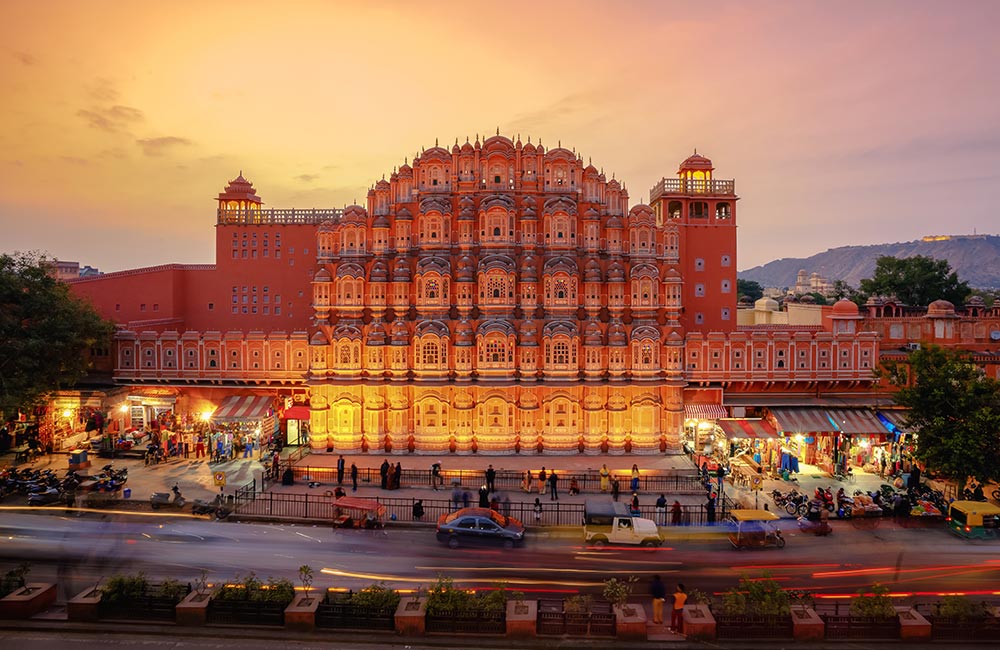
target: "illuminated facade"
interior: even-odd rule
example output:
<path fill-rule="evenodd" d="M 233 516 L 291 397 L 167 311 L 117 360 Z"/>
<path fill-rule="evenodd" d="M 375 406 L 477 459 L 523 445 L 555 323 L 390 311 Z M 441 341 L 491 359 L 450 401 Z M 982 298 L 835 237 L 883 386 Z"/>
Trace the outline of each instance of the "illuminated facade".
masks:
<path fill-rule="evenodd" d="M 308 393 L 312 446 L 345 451 L 611 453 L 676 451 L 686 418 L 721 410 L 724 397 L 742 394 L 747 400 L 776 391 L 805 395 L 828 391 L 864 392 L 873 388 L 871 371 L 879 355 L 879 336 L 859 325 L 865 317 L 837 306 L 807 326 L 738 325 L 736 305 L 736 197 L 734 181 L 715 179 L 712 162 L 696 152 L 650 190 L 650 205 L 630 205 L 626 187 L 562 146 L 550 149 L 497 135 L 480 142 L 428 149 L 370 188 L 366 206 L 307 211 L 265 209 L 253 186 L 240 175 L 218 196 L 216 265 L 172 265 L 109 274 L 71 284 L 121 325 L 113 355 L 115 380 L 139 393 L 144 385 L 169 385 L 180 395 L 177 409 L 199 413 L 207 406 L 181 396 L 213 386 L 233 392 Z"/>

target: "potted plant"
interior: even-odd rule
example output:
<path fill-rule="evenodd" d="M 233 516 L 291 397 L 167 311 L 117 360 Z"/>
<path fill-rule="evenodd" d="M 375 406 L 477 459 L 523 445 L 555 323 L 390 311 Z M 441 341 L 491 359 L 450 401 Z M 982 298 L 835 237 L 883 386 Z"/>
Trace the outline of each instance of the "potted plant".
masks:
<path fill-rule="evenodd" d="M 612 606 L 615 617 L 615 625 L 616 635 L 620 638 L 646 640 L 646 620 L 644 607 L 634 604 L 629 604 L 628 601 L 632 594 L 635 584 L 639 579 L 635 576 L 630 576 L 625 580 L 620 580 L 616 578 L 605 580 L 602 593 L 604 597 Z"/>
<path fill-rule="evenodd" d="M 507 631 L 505 622 L 507 595 L 504 583 L 496 583 L 491 590 L 478 593 L 455 587 L 451 578 L 438 575 L 438 580 L 428 591 L 426 628 L 427 632 L 455 632 L 497 634 L 503 634 Z"/>
<path fill-rule="evenodd" d="M 317 611 L 317 626 L 321 627 L 393 631 L 395 627 L 394 618 L 401 601 L 401 596 L 396 590 L 386 587 L 384 583 L 376 583 L 358 591 L 345 594 L 328 593 Z"/>
<path fill-rule="evenodd" d="M 284 611 L 295 597 L 294 586 L 290 580 L 269 578 L 266 584 L 259 579 L 253 571 L 243 577 L 237 575 L 234 581 L 221 587 L 210 602 L 208 609 L 208 622 L 217 623 L 271 625 L 284 625 Z"/>
<path fill-rule="evenodd" d="M 101 595 L 98 611 L 99 618 L 126 619 L 175 620 L 176 606 L 191 589 L 174 579 L 168 579 L 159 584 L 151 584 L 142 571 L 132 575 L 120 574 L 113 575 L 99 587 Z"/>
<path fill-rule="evenodd" d="M 792 598 L 782 587 L 766 573 L 758 578 L 742 577 L 738 586 L 725 593 L 722 601 L 721 612 L 715 614 L 717 638 L 762 639 L 791 639 L 793 635 L 791 612 Z"/>
<path fill-rule="evenodd" d="M 824 621 L 826 638 L 847 639 L 898 639 L 900 631 L 899 619 L 887 587 L 875 582 L 869 589 L 862 588 L 850 603 L 848 612 L 844 613 L 838 610 L 835 614 L 820 614 Z"/>
<path fill-rule="evenodd" d="M 4 574 L 0 582 L 0 619 L 13 618 L 19 619 L 28 618 L 46 609 L 54 603 L 56 596 L 56 585 L 49 583 L 30 583 L 26 580 L 30 572 L 30 563 L 24 562 Z"/>

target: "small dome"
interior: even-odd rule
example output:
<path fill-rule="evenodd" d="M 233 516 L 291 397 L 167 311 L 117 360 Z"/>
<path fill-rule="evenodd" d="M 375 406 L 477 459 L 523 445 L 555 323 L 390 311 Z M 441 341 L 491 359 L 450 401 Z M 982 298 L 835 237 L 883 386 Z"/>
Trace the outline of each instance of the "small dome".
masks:
<path fill-rule="evenodd" d="M 983 297 L 979 295 L 972 295 L 965 301 L 965 305 L 971 307 L 985 307 L 985 302 Z"/>
<path fill-rule="evenodd" d="M 331 282 L 332 278 L 329 272 L 325 268 L 321 268 L 313 277 L 313 282 Z"/>
<path fill-rule="evenodd" d="M 621 218 L 615 215 L 613 215 L 607 219 L 606 224 L 606 229 L 623 229 L 623 224 Z"/>
<path fill-rule="evenodd" d="M 833 306 L 832 312 L 834 316 L 857 316 L 859 313 L 859 309 L 856 303 L 845 298 L 837 301 Z"/>
<path fill-rule="evenodd" d="M 398 319 L 393 322 L 391 338 L 393 344 L 408 344 L 409 340 L 409 333 L 405 323 L 402 319 Z"/>
<path fill-rule="evenodd" d="M 366 345 L 377 345 L 375 346 L 385 345 L 387 339 L 384 327 L 381 323 L 372 323 L 367 334 Z"/>
<path fill-rule="evenodd" d="M 624 268 L 619 260 L 614 260 L 609 264 L 607 274 L 607 280 L 610 282 L 624 282 L 625 276 Z"/>
<path fill-rule="evenodd" d="M 410 281 L 410 271 L 409 266 L 404 258 L 398 258 L 394 267 L 393 274 L 393 281 Z"/>
<path fill-rule="evenodd" d="M 387 229 L 390 228 L 390 223 L 388 219 L 383 215 L 379 215 L 374 219 L 373 224 L 373 228 L 383 228 Z"/>
<path fill-rule="evenodd" d="M 310 345 L 327 345 L 328 343 L 326 336 L 322 332 L 318 331 L 310 338 Z"/>
<path fill-rule="evenodd" d="M 370 276 L 370 281 L 377 282 L 386 282 L 388 279 L 388 270 L 386 262 L 382 260 L 376 260 L 371 267 Z"/>
<path fill-rule="evenodd" d="M 404 206 L 399 208 L 396 214 L 396 219 L 402 221 L 412 221 L 412 215 L 408 209 Z"/>
<path fill-rule="evenodd" d="M 679 168 L 679 172 L 690 170 L 706 170 L 710 171 L 714 169 L 712 161 L 706 157 L 699 155 L 695 149 L 694 154 L 690 156 L 682 162 Z"/>
<path fill-rule="evenodd" d="M 601 282 L 602 280 L 600 265 L 596 260 L 592 259 L 587 263 L 584 276 L 585 282 Z"/>
<path fill-rule="evenodd" d="M 472 345 L 474 340 L 472 327 L 468 320 L 462 319 L 455 328 L 455 339 L 456 345 Z"/>
<path fill-rule="evenodd" d="M 390 183 L 383 178 L 376 182 L 375 187 L 375 191 L 388 191 L 390 188 Z"/>
<path fill-rule="evenodd" d="M 538 333 L 537 325 L 530 319 L 523 322 L 520 329 L 520 339 L 519 343 L 523 345 L 537 345 Z"/>
<path fill-rule="evenodd" d="M 592 320 L 586 326 L 585 331 L 584 344 L 591 346 L 598 346 L 603 344 L 603 341 L 601 329 L 598 323 Z"/>
<path fill-rule="evenodd" d="M 776 311 L 779 309 L 779 305 L 777 301 L 771 298 L 763 297 L 754 302 L 754 309 L 758 311 Z"/>
<path fill-rule="evenodd" d="M 928 307 L 927 314 L 929 316 L 938 316 L 955 315 L 955 308 L 953 304 L 946 300 L 941 299 L 933 301 Z"/>
<path fill-rule="evenodd" d="M 623 325 L 620 320 L 616 319 L 610 325 L 608 333 L 608 344 L 612 346 L 623 346 L 627 345 L 627 336 Z"/>

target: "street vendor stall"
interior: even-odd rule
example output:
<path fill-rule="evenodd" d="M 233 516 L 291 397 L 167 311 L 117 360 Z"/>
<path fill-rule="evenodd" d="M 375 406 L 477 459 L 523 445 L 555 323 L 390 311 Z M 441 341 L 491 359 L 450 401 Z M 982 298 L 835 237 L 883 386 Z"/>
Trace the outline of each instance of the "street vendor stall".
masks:
<path fill-rule="evenodd" d="M 375 500 L 344 496 L 336 499 L 332 502 L 334 515 L 333 527 L 350 528 L 355 527 L 378 528 L 382 527 L 386 509 L 384 505 Z"/>

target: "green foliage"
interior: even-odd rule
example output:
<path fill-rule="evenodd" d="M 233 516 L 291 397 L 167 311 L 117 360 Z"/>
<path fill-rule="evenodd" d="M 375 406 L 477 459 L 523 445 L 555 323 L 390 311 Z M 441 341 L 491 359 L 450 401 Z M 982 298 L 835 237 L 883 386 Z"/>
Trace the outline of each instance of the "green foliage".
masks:
<path fill-rule="evenodd" d="M 753 302 L 763 297 L 763 288 L 757 281 L 737 279 L 737 296 L 741 297 L 746 296 Z"/>
<path fill-rule="evenodd" d="M 138 573 L 129 575 L 125 574 L 116 574 L 110 577 L 99 589 L 102 595 L 102 600 L 109 603 L 125 602 L 143 597 L 149 587 L 149 583 L 144 573 L 140 570 Z"/>
<path fill-rule="evenodd" d="M 5 597 L 11 593 L 26 586 L 27 578 L 31 566 L 29 562 L 23 562 L 15 568 L 6 572 L 0 582 L 0 598 Z"/>
<path fill-rule="evenodd" d="M 690 589 L 686 591 L 687 595 L 687 604 L 710 604 L 711 601 L 711 597 L 703 591 L 696 589 Z"/>
<path fill-rule="evenodd" d="M 314 578 L 313 569 L 308 565 L 301 565 L 298 570 L 300 580 L 307 598 L 308 598 Z"/>
<path fill-rule="evenodd" d="M 858 595 L 852 599 L 850 608 L 852 616 L 887 619 L 895 617 L 896 613 L 887 587 L 875 582 L 868 591 L 864 589 L 859 590 Z"/>
<path fill-rule="evenodd" d="M 981 619 L 986 617 L 988 612 L 985 603 L 975 603 L 965 596 L 944 596 L 940 602 L 936 604 L 936 616 L 963 621 L 976 620 Z"/>
<path fill-rule="evenodd" d="M 188 586 L 182 584 L 178 581 L 174 579 L 168 579 L 161 583 L 156 595 L 160 598 L 178 601 L 182 599 L 187 594 L 189 590 Z"/>
<path fill-rule="evenodd" d="M 578 594 L 564 599 L 563 606 L 564 613 L 584 614 L 589 613 L 593 600 L 593 596 L 589 594 Z"/>
<path fill-rule="evenodd" d="M 878 295 L 885 296 L 894 296 L 906 305 L 915 306 L 925 306 L 938 299 L 948 300 L 956 305 L 962 305 L 971 292 L 967 283 L 959 281 L 957 273 L 953 272 L 947 260 L 939 260 L 924 256 L 915 256 L 907 258 L 897 258 L 890 256 L 881 256 L 877 261 L 873 277 L 861 281 L 861 291 L 868 296 Z"/>
<path fill-rule="evenodd" d="M 195 586 L 195 590 L 200 594 L 204 594 L 207 589 L 208 583 L 208 571 L 203 569 L 195 580 L 194 582 Z"/>
<path fill-rule="evenodd" d="M 254 572 L 251 572 L 242 578 L 238 574 L 233 582 L 222 587 L 216 596 L 220 600 L 231 600 L 279 603 L 287 606 L 294 598 L 294 585 L 290 580 L 269 578 L 266 585 L 258 578 Z"/>
<path fill-rule="evenodd" d="M 865 295 L 843 280 L 836 280 L 833 284 L 833 290 L 830 297 L 834 302 L 845 298 L 854 302 L 860 306 L 866 302 L 867 298 Z"/>
<path fill-rule="evenodd" d="M 386 587 L 384 583 L 377 583 L 369 586 L 351 595 L 348 602 L 357 606 L 372 609 L 388 609 L 395 610 L 398 606 L 401 599 L 400 594 L 395 590 Z"/>
<path fill-rule="evenodd" d="M 768 573 L 763 573 L 760 578 L 754 578 L 744 575 L 740 580 L 738 587 L 726 592 L 723 597 L 723 612 L 728 615 L 780 616 L 790 614 L 792 601 L 788 592 L 784 591 L 778 582 L 772 579 Z"/>
<path fill-rule="evenodd" d="M 454 587 L 452 579 L 439 574 L 437 581 L 428 590 L 428 601 L 427 612 L 434 615 L 447 614 L 478 614 L 499 613 L 505 611 L 508 594 L 505 583 L 495 583 L 493 590 L 477 593 Z"/>
<path fill-rule="evenodd" d="M 983 482 L 1000 480 L 1000 447 L 997 443 L 997 433 L 1000 429 L 1000 382 L 985 375 L 966 352 L 930 346 L 908 353 L 908 363 L 888 362 L 880 367 L 879 374 L 900 389 L 894 396 L 895 403 L 908 409 L 906 425 L 918 435 L 915 456 L 936 472 L 957 479 L 960 490 L 970 475 Z"/>
<path fill-rule="evenodd" d="M 84 353 L 92 347 L 109 347 L 113 325 L 101 318 L 91 305 L 71 294 L 67 285 L 56 280 L 49 274 L 51 267 L 48 261 L 36 254 L 0 254 L 0 417 L 13 415 L 41 403 L 48 392 L 72 385 L 86 374 L 88 363 Z"/>
<path fill-rule="evenodd" d="M 602 593 L 605 599 L 614 606 L 620 607 L 625 605 L 633 592 L 634 586 L 638 579 L 636 576 L 630 576 L 625 580 L 620 580 L 616 578 L 611 578 L 604 581 L 604 585 Z"/>

